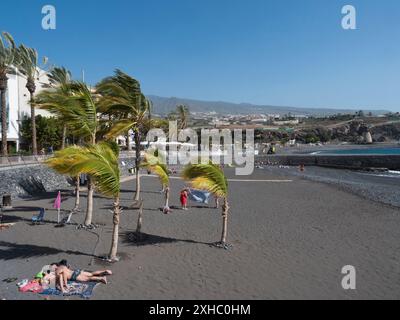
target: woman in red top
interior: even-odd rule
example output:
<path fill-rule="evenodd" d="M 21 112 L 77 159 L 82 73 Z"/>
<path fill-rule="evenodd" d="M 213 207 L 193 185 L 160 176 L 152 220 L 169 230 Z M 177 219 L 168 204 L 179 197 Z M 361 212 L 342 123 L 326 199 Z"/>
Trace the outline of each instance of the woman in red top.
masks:
<path fill-rule="evenodd" d="M 183 189 L 180 194 L 180 200 L 182 207 L 183 210 L 188 210 L 187 207 L 188 193 L 188 189 Z"/>

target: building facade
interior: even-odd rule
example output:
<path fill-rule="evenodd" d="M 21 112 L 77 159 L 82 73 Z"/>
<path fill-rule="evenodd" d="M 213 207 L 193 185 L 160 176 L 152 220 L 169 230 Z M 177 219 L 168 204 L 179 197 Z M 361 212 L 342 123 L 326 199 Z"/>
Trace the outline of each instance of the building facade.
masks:
<path fill-rule="evenodd" d="M 7 119 L 8 126 L 7 139 L 10 151 L 14 151 L 19 152 L 21 140 L 20 133 L 20 127 L 22 120 L 26 117 L 30 118 L 31 111 L 30 110 L 30 94 L 26 87 L 26 78 L 18 72 L 15 74 L 8 74 L 8 90 L 6 96 L 8 114 Z M 47 73 L 42 70 L 38 70 L 38 75 L 36 79 L 36 94 L 40 92 L 49 83 Z M 49 116 L 48 112 L 44 110 L 36 109 L 36 115 Z M 2 140 L 1 131 L 0 129 L 0 142 Z M 1 121 L 0 123 L 0 127 L 1 129 Z"/>

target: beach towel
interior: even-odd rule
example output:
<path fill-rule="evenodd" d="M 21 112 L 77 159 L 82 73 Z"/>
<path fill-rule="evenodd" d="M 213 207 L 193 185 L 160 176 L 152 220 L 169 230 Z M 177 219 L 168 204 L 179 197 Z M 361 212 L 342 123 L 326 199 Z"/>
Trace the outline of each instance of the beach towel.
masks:
<path fill-rule="evenodd" d="M 39 293 L 42 295 L 68 296 L 79 296 L 82 298 L 86 299 L 90 299 L 93 294 L 93 292 L 98 283 L 94 282 L 89 282 L 85 283 L 79 282 L 68 282 L 69 288 L 69 292 L 63 294 L 60 290 L 52 288 L 46 289 Z"/>
<path fill-rule="evenodd" d="M 195 202 L 200 203 L 208 204 L 211 193 L 209 192 L 198 190 L 190 190 L 189 194 L 189 198 L 190 200 Z"/>
<path fill-rule="evenodd" d="M 41 293 L 43 290 L 42 286 L 35 280 L 33 280 L 28 282 L 24 281 L 25 285 L 19 287 L 19 291 L 22 292 L 26 293 L 27 292 L 37 293 Z"/>

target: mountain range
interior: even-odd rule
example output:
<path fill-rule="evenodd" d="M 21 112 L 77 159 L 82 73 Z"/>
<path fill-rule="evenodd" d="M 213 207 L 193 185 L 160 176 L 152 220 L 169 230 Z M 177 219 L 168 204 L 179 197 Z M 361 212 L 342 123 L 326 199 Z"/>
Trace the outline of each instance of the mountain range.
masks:
<path fill-rule="evenodd" d="M 327 116 L 340 113 L 345 114 L 353 114 L 357 111 L 362 110 L 366 113 L 370 112 L 375 115 L 386 114 L 390 111 L 380 109 L 372 110 L 361 108 L 357 110 L 353 109 L 321 108 L 296 107 L 263 105 L 256 105 L 248 103 L 239 103 L 241 104 L 218 101 L 205 101 L 181 98 L 173 97 L 167 98 L 154 95 L 149 95 L 148 97 L 153 103 L 153 112 L 156 114 L 165 115 L 176 109 L 176 106 L 182 104 L 188 106 L 191 112 L 198 112 L 209 113 L 214 112 L 218 114 L 224 115 L 228 114 L 233 115 L 264 114 L 276 114 L 283 115 L 291 113 L 293 115 L 316 116 Z"/>

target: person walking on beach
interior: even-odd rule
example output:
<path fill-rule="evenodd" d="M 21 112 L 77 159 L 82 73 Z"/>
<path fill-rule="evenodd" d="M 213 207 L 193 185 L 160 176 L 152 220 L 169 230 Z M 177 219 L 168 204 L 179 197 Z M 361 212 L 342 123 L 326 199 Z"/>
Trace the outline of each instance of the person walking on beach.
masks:
<path fill-rule="evenodd" d="M 182 206 L 182 210 L 188 210 L 187 207 L 188 193 L 188 189 L 186 188 L 182 190 L 180 194 L 180 201 Z"/>

